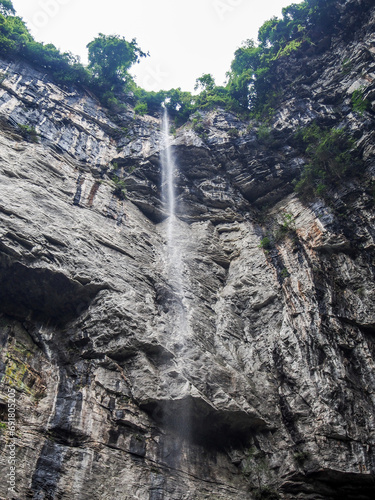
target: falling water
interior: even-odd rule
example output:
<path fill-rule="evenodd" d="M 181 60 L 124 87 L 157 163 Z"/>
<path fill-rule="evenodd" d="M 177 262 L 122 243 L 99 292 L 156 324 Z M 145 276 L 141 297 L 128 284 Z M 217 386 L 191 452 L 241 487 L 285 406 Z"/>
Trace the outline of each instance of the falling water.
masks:
<path fill-rule="evenodd" d="M 164 109 L 162 125 L 163 125 L 164 145 L 165 147 L 161 157 L 162 165 L 162 191 L 163 201 L 167 209 L 169 215 L 167 236 L 168 238 L 168 243 L 172 243 L 173 235 L 173 226 L 175 222 L 175 213 L 176 197 L 174 183 L 174 179 L 175 165 L 172 156 L 172 152 L 170 144 L 169 128 L 170 129 L 168 113 L 165 107 Z"/>
<path fill-rule="evenodd" d="M 180 222 L 176 215 L 176 193 L 174 180 L 176 169 L 171 147 L 169 129 L 170 129 L 168 113 L 164 108 L 163 121 L 164 149 L 161 156 L 162 176 L 162 195 L 164 205 L 168 214 L 166 233 L 167 238 L 166 255 L 166 267 L 168 284 L 172 287 L 176 300 L 176 318 L 174 318 L 175 336 L 177 341 L 181 341 L 185 337 L 187 328 L 185 308 L 184 309 L 183 270 L 183 264 L 181 256 L 182 251 L 180 233 Z"/>
<path fill-rule="evenodd" d="M 166 280 L 171 290 L 172 296 L 172 303 L 169 308 L 166 330 L 167 337 L 173 346 L 175 353 L 175 362 L 179 367 L 179 371 L 183 372 L 189 368 L 185 365 L 184 354 L 188 337 L 187 303 L 186 294 L 187 282 L 184 275 L 184 265 L 183 261 L 184 247 L 184 238 L 186 238 L 186 226 L 176 215 L 178 204 L 174 179 L 178 171 L 172 154 L 171 139 L 169 132 L 170 127 L 167 110 L 164 108 L 163 123 L 164 147 L 161 156 L 162 178 L 162 196 L 165 210 L 168 215 L 166 222 L 166 243 L 165 260 Z M 181 397 L 178 409 L 171 415 L 167 416 L 166 424 L 178 429 L 179 433 L 189 439 L 191 435 L 190 408 L 189 398 L 186 392 Z M 178 448 L 182 444 L 174 442 Z"/>

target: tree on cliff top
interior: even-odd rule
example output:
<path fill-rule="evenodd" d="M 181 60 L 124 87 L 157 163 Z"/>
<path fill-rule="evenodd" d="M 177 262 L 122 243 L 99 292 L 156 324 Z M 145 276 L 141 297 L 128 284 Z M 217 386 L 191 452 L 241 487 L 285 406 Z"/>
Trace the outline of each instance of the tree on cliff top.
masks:
<path fill-rule="evenodd" d="M 131 78 L 128 71 L 133 64 L 140 62 L 140 59 L 148 55 L 139 48 L 135 38 L 130 42 L 126 42 L 125 38 L 114 35 L 110 35 L 98 34 L 100 35 L 87 45 L 88 50 L 89 66 L 93 73 L 94 78 L 98 80 L 100 86 L 104 83 L 116 86 L 121 83 L 128 83 Z"/>
<path fill-rule="evenodd" d="M 0 0 L 0 12 L 3 16 L 14 15 L 15 15 L 16 12 L 11 1 L 12 0 Z"/>

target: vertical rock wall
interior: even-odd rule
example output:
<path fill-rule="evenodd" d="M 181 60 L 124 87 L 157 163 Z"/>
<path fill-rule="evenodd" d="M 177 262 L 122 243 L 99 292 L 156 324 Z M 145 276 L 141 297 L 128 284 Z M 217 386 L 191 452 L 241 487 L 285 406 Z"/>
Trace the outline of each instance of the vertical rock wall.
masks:
<path fill-rule="evenodd" d="M 165 275 L 165 214 L 160 199 L 160 121 L 154 117 L 135 117 L 130 108 L 121 118 L 127 131 L 115 124 L 93 98 L 77 90 L 61 90 L 45 75 L 20 62 L 1 62 L 4 78 L 0 90 L 0 286 L 0 422 L 0 498 L 171 500 L 267 498 L 301 499 L 372 498 L 374 494 L 374 375 L 375 294 L 374 285 L 374 106 L 362 115 L 352 110 L 350 95 L 360 85 L 369 101 L 374 101 L 375 56 L 371 11 L 356 19 L 350 42 L 336 32 L 327 51 L 319 49 L 299 59 L 280 62 L 280 78 L 286 78 L 286 95 L 270 124 L 270 141 L 259 140 L 258 123 L 245 123 L 221 110 L 203 113 L 205 136 L 199 138 L 189 123 L 177 132 L 172 148 L 180 170 L 176 178 L 179 224 L 178 235 L 184 278 L 184 304 L 188 325 L 184 341 L 171 335 L 169 327 L 180 299 Z M 328 200 L 303 203 L 293 192 L 293 182 L 307 161 L 292 139 L 296 130 L 313 122 L 347 127 L 354 136 L 363 159 L 361 175 L 344 181 Z M 17 469 L 15 494 L 7 490 L 8 454 L 15 443 Z M 16 432 L 12 437 L 7 420 L 8 387 L 16 389 Z M 112 173 L 126 180 L 127 197 L 118 196 Z M 344 73 L 337 61 L 352 60 L 351 73 Z M 265 236 L 272 235 L 272 245 L 264 245 Z"/>

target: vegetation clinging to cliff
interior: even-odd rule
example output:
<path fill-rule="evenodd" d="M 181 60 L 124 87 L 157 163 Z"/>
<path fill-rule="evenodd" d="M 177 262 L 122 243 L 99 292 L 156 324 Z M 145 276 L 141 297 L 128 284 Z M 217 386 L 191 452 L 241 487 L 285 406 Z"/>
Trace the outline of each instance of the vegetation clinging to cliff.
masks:
<path fill-rule="evenodd" d="M 338 13 L 337 5 L 341 0 L 305 0 L 298 4 L 293 4 L 283 9 L 281 20 L 274 17 L 264 23 L 259 30 L 257 43 L 248 39 L 234 54 L 226 85 L 217 87 L 212 76 L 207 73 L 198 78 L 196 90 L 201 90 L 197 96 L 179 89 L 163 90 L 156 92 L 149 92 L 137 86 L 129 73 L 131 66 L 147 55 L 138 46 L 134 38 L 130 43 L 121 37 L 101 34 L 87 46 L 89 51 L 89 66 L 83 66 L 77 57 L 68 52 L 61 53 L 54 45 L 35 42 L 22 19 L 16 16 L 11 0 L 0 0 L 0 53 L 6 56 L 18 56 L 50 72 L 59 83 L 83 85 L 96 93 L 103 103 L 115 111 L 119 110 L 129 97 L 129 92 L 133 93 L 136 104 L 136 112 L 142 114 L 159 112 L 161 103 L 167 100 L 167 105 L 170 113 L 177 123 L 185 122 L 190 115 L 199 109 L 209 109 L 220 107 L 239 114 L 255 116 L 270 113 L 278 97 L 279 85 L 275 77 L 275 67 L 279 60 L 328 34 L 334 28 Z"/>
<path fill-rule="evenodd" d="M 113 35 L 108 36 L 101 34 L 87 45 L 89 56 L 89 65 L 85 66 L 80 63 L 79 58 L 68 52 L 61 53 L 53 44 L 46 44 L 35 41 L 21 18 L 15 15 L 15 10 L 10 0 L 0 0 L 0 53 L 6 57 L 20 57 L 28 62 L 49 72 L 59 84 L 68 85 L 79 85 L 84 86 L 96 93 L 104 105 L 110 106 L 121 102 L 115 97 L 134 87 L 134 82 L 128 72 L 131 66 L 147 55 L 139 48 L 135 39 L 128 43 L 125 38 Z"/>
<path fill-rule="evenodd" d="M 83 65 L 79 63 L 79 59 L 69 52 L 61 53 L 53 44 L 45 44 L 35 41 L 21 18 L 15 15 L 15 10 L 10 0 L 0 0 L 0 53 L 6 57 L 20 57 L 37 66 L 41 67 L 51 73 L 59 83 L 66 84 L 87 84 L 89 79 L 87 70 Z"/>
<path fill-rule="evenodd" d="M 305 0 L 298 4 L 293 4 L 282 9 L 282 19 L 274 17 L 263 24 L 258 33 L 258 41 L 250 40 L 245 41 L 242 46 L 235 51 L 230 70 L 227 74 L 228 80 L 225 86 L 217 86 L 211 74 L 205 74 L 196 80 L 196 90 L 200 90 L 199 94 L 194 96 L 179 89 L 174 89 L 170 91 L 147 92 L 142 89 L 136 88 L 135 92 L 138 99 L 144 106 L 143 110 L 147 109 L 152 113 L 166 97 L 171 97 L 168 107 L 171 114 L 178 121 L 183 122 L 188 115 L 200 109 L 209 109 L 220 107 L 244 116 L 256 117 L 272 113 L 272 109 L 282 91 L 276 77 L 276 67 L 280 60 L 286 58 L 330 34 L 335 27 L 339 14 L 337 5 L 344 0 Z"/>
<path fill-rule="evenodd" d="M 232 63 L 227 87 L 229 94 L 236 98 L 243 111 L 249 109 L 256 113 L 264 111 L 272 102 L 280 89 L 275 76 L 275 68 L 279 61 L 331 32 L 335 25 L 335 21 L 338 16 L 337 3 L 333 0 L 305 0 L 301 3 L 291 5 L 282 9 L 282 19 L 273 18 L 265 22 L 259 29 L 257 45 L 253 40 L 249 40 L 236 50 L 234 59 Z"/>
<path fill-rule="evenodd" d="M 335 186 L 339 185 L 348 174 L 352 174 L 358 170 L 359 163 L 353 150 L 354 146 L 354 140 L 342 129 L 323 129 L 313 123 L 312 125 L 300 131 L 296 135 L 296 140 L 300 143 L 302 150 L 307 157 L 308 161 L 304 168 L 300 179 L 296 184 L 295 188 L 296 192 L 306 199 L 318 196 L 325 196 L 329 188 Z"/>

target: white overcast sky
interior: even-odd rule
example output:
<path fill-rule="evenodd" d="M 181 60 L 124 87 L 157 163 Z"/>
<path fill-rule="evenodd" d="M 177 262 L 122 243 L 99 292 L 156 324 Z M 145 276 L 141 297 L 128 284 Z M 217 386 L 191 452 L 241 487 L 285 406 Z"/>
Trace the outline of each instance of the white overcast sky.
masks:
<path fill-rule="evenodd" d="M 35 38 L 46 43 L 52 43 L 63 51 L 69 51 L 80 56 L 83 63 L 87 63 L 87 52 L 86 45 L 100 33 L 124 36 L 129 41 L 136 37 L 139 47 L 145 52 L 149 52 L 150 56 L 134 66 L 131 72 L 135 75 L 138 85 L 148 90 L 179 88 L 192 91 L 196 79 L 205 73 L 211 73 L 215 78 L 218 85 L 223 84 L 235 51 L 245 39 L 257 38 L 257 31 L 264 21 L 275 15 L 280 18 L 282 8 L 292 3 L 298 3 L 302 0 L 237 0 L 12 0 L 18 15 L 25 21 Z"/>

